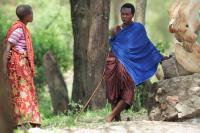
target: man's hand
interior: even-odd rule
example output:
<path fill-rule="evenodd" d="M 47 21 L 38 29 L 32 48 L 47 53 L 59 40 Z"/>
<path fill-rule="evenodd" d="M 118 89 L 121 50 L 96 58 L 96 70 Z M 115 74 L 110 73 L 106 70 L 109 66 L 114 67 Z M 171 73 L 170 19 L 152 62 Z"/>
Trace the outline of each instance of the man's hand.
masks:
<path fill-rule="evenodd" d="M 112 30 L 112 37 L 114 35 L 121 30 L 120 26 L 115 26 Z"/>
<path fill-rule="evenodd" d="M 167 60 L 173 56 L 163 56 L 163 58 L 162 58 L 160 63 L 163 64 L 161 63 L 165 60 Z"/>
<path fill-rule="evenodd" d="M 169 59 L 171 57 L 165 56 L 163 56 L 162 61 Z"/>

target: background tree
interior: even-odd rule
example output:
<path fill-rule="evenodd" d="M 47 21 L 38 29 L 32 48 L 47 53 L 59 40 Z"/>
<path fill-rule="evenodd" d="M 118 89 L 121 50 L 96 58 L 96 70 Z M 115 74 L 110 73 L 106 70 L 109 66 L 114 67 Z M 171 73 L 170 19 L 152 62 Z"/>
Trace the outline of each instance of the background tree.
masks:
<path fill-rule="evenodd" d="M 117 0 L 112 0 L 111 3 L 111 16 L 113 16 L 113 25 L 117 25 L 121 24 L 120 10 L 121 6 L 125 3 L 125 0 L 119 0 L 115 1 Z"/>
<path fill-rule="evenodd" d="M 72 99 L 76 102 L 80 101 L 83 103 L 85 103 L 102 77 L 103 68 L 105 63 L 105 58 L 107 50 L 108 30 L 109 11 L 110 1 L 108 0 L 70 0 L 71 6 L 71 13 L 73 29 L 74 39 L 74 77 L 73 86 Z M 100 107 L 104 106 L 106 101 L 105 94 L 105 89 L 102 85 L 95 97 L 92 101 L 91 104 L 93 108 Z"/>
<path fill-rule="evenodd" d="M 139 22 L 143 24 L 145 24 L 145 16 L 146 12 L 147 0 L 136 0 L 135 4 L 136 2 L 135 6 L 136 5 L 135 20 L 135 21 Z"/>
<path fill-rule="evenodd" d="M 5 133 L 12 133 L 12 129 L 11 125 L 12 126 L 10 118 L 10 109 L 9 104 L 10 106 L 9 99 L 8 88 L 6 84 L 6 77 L 3 73 L 3 60 L 2 62 L 3 56 L 2 58 L 3 52 L 3 45 L 2 41 L 3 39 L 0 34 L 0 132 Z"/>
<path fill-rule="evenodd" d="M 150 80 L 146 80 L 148 81 L 145 81 L 142 85 L 138 86 L 137 87 L 134 99 L 133 110 L 138 111 L 144 106 L 147 100 L 148 92 L 149 88 L 150 90 L 151 85 L 151 81 Z M 145 24 L 146 9 L 147 5 L 147 0 L 135 0 L 135 7 L 136 9 L 135 14 L 134 21 L 142 23 L 144 26 Z"/>

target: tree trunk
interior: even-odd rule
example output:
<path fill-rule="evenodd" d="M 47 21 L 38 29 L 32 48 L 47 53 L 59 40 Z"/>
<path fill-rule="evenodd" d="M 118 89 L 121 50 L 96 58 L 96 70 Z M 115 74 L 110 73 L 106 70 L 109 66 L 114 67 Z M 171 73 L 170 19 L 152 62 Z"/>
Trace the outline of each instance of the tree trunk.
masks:
<path fill-rule="evenodd" d="M 147 2 L 147 0 L 136 0 L 136 8 L 135 17 L 135 21 L 140 22 L 140 23 L 145 24 L 145 17 Z"/>
<path fill-rule="evenodd" d="M 120 16 L 120 9 L 122 5 L 122 2 L 123 4 L 124 0 L 116 0 L 118 1 L 114 0 L 116 1 L 111 1 L 112 7 L 113 14 L 112 12 L 113 16 L 114 21 L 113 19 L 114 26 L 115 25 L 119 25 L 121 21 Z"/>
<path fill-rule="evenodd" d="M 49 89 L 49 90 L 51 97 L 54 113 L 54 114 L 58 114 L 58 113 L 67 111 L 69 102 L 68 98 L 68 94 L 67 87 L 65 83 L 62 75 L 58 65 L 55 59 L 51 53 L 49 52 L 48 52 L 44 55 L 43 60 L 43 66 L 45 73 L 46 78 Z"/>
<path fill-rule="evenodd" d="M 0 36 L 0 132 L 5 133 L 12 133 L 12 125 L 10 117 L 11 116 L 10 111 L 10 109 L 9 104 L 10 106 L 9 99 L 8 88 L 6 84 L 5 74 L 4 76 L 3 71 L 3 60 L 2 62 L 3 49 L 2 40 Z"/>
<path fill-rule="evenodd" d="M 14 0 L 8 0 L 10 5 L 15 5 L 16 3 L 16 1 Z"/>
<path fill-rule="evenodd" d="M 0 0 L 0 5 L 3 4 L 1 5 L 7 4 L 12 5 L 16 5 L 16 0 Z"/>
<path fill-rule="evenodd" d="M 102 77 L 102 73 L 104 68 L 106 52 L 107 52 L 108 28 L 109 11 L 110 1 L 108 0 L 70 0 L 71 6 L 71 12 L 73 28 L 74 40 L 74 77 L 73 86 L 72 99 L 76 102 L 80 101 L 81 103 L 85 103 L 88 99 Z M 90 104 L 93 108 L 97 108 L 101 107 L 105 104 L 106 100 L 105 95 L 105 88 L 101 85 L 98 92 L 93 99 Z"/>
<path fill-rule="evenodd" d="M 135 18 L 134 18 L 136 22 L 139 22 L 143 24 L 144 26 L 145 24 L 145 16 L 146 12 L 147 0 L 136 0 L 135 4 L 136 2 L 136 7 Z M 152 86 L 152 84 L 150 80 L 145 80 L 143 84 L 144 84 L 144 91 L 148 91 Z M 145 106 L 147 101 L 144 101 Z"/>

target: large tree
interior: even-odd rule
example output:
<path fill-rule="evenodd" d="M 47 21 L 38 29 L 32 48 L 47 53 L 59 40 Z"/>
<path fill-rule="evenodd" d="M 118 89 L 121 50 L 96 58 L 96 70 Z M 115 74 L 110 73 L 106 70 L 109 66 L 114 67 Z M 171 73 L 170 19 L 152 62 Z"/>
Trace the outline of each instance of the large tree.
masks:
<path fill-rule="evenodd" d="M 71 13 L 73 29 L 74 39 L 74 77 L 73 86 L 72 99 L 76 102 L 80 101 L 84 104 L 91 94 L 101 78 L 105 62 L 105 58 L 107 50 L 108 30 L 109 12 L 110 0 L 70 0 L 71 8 Z M 90 104 L 93 108 L 100 107 L 104 106 L 106 101 L 105 94 L 105 88 L 101 85 L 98 92 L 91 102 Z"/>

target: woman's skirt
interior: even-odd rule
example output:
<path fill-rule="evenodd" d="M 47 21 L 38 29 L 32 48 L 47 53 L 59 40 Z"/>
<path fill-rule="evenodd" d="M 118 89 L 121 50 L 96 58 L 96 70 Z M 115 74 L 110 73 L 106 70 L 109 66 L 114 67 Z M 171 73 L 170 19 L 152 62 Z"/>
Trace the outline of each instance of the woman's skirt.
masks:
<path fill-rule="evenodd" d="M 133 100 L 135 85 L 133 81 L 127 72 L 124 67 L 116 58 L 112 53 L 111 51 L 106 59 L 105 77 L 106 87 L 106 96 L 108 100 L 109 103 L 113 104 L 117 104 L 120 100 L 125 100 L 123 101 L 129 105 L 131 105 L 133 101 Z"/>
<path fill-rule="evenodd" d="M 10 89 L 10 95 L 12 112 L 11 112 L 14 125 L 19 125 L 27 123 L 37 124 L 40 125 L 41 123 L 41 119 L 38 108 L 33 79 L 27 58 L 23 55 L 18 52 L 14 49 L 11 49 L 11 55 L 8 61 L 7 70 L 8 68 L 8 78 Z"/>

